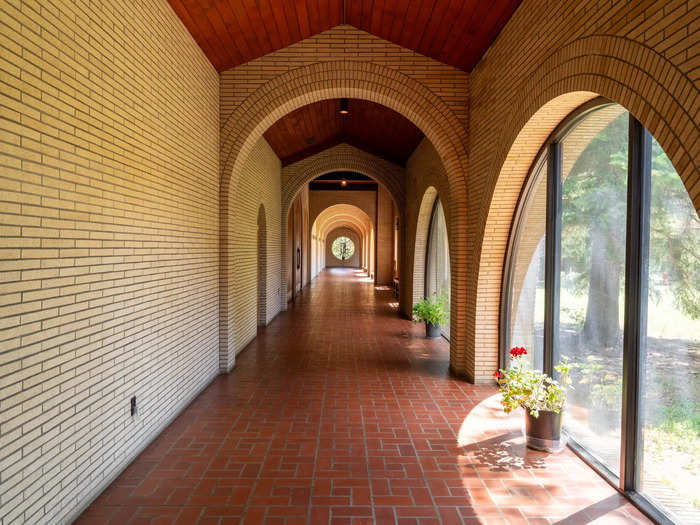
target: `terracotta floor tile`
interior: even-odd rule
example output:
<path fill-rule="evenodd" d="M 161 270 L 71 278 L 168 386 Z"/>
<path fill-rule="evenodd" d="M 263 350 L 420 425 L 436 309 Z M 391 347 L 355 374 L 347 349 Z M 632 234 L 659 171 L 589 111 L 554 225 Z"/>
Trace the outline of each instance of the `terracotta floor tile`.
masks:
<path fill-rule="evenodd" d="M 370 523 L 443 524 L 541 524 L 554 522 L 641 523 L 645 518 L 567 449 L 554 457 L 525 449 L 519 417 L 502 415 L 494 387 L 470 385 L 449 376 L 449 347 L 445 339 L 425 340 L 422 328 L 398 317 L 393 294 L 363 281 L 352 271 L 336 270 L 323 272 L 284 313 L 280 314 L 237 358 L 234 371 L 218 377 L 85 511 L 77 523 L 158 524 L 325 524 L 356 525 Z"/>

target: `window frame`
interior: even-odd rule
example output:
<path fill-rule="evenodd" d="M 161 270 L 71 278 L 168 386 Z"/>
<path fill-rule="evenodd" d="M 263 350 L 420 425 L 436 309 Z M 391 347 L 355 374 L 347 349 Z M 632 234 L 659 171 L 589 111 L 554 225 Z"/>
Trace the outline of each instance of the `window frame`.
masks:
<path fill-rule="evenodd" d="M 624 317 L 620 462 L 620 476 L 617 475 L 569 435 L 568 447 L 653 521 L 666 525 L 674 525 L 673 518 L 640 491 L 643 442 L 641 434 L 642 412 L 642 380 L 644 376 L 648 281 L 651 171 L 651 133 L 629 112 L 628 166 L 627 171 L 627 226 L 625 256 L 625 270 Z M 547 176 L 547 196 L 545 234 L 545 302 L 543 366 L 546 373 L 554 374 L 553 366 L 560 359 L 558 346 L 561 244 L 562 188 L 562 141 L 584 119 L 593 112 L 616 103 L 602 97 L 598 97 L 574 109 L 555 129 L 545 141 L 530 167 L 514 213 L 504 260 L 500 302 L 499 343 L 499 363 L 501 368 L 506 367 L 510 340 L 511 290 L 515 265 L 515 258 L 524 224 L 527 207 L 542 176 Z"/>
<path fill-rule="evenodd" d="M 521 191 L 509 234 L 509 240 L 506 248 L 503 281 L 501 289 L 499 335 L 500 346 L 499 357 L 499 368 L 504 369 L 507 365 L 508 353 L 507 349 L 513 345 L 510 339 L 511 324 L 510 319 L 512 294 L 511 290 L 515 273 L 515 257 L 524 227 L 525 216 L 529 202 L 534 196 L 541 177 L 547 175 L 547 157 L 546 150 L 540 150 L 528 171 L 528 175 Z"/>

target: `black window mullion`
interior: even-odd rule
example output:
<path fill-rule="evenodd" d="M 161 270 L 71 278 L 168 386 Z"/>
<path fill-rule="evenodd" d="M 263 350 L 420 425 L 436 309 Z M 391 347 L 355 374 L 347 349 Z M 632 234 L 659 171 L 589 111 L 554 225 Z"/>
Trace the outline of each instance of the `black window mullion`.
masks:
<path fill-rule="evenodd" d="M 545 274 L 545 308 L 543 362 L 543 371 L 551 376 L 554 372 L 554 366 L 559 358 L 559 346 L 558 342 L 559 326 L 560 259 L 561 251 L 561 221 L 562 199 L 562 146 L 560 142 L 556 141 L 549 145 L 548 160 L 547 186 L 546 231 Z"/>
<path fill-rule="evenodd" d="M 641 385 L 644 376 L 647 323 L 647 308 L 649 244 L 651 166 L 651 135 L 638 120 L 630 115 L 628 157 L 627 221 L 625 286 L 625 311 L 623 357 L 622 430 L 620 477 L 620 488 L 625 491 L 636 491 L 638 487 L 642 448 L 641 425 L 642 402 Z"/>

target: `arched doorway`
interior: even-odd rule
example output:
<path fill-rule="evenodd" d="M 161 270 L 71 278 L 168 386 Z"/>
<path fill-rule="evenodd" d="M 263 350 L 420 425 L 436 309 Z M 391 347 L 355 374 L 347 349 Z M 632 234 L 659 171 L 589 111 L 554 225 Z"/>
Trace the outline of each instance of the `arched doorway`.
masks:
<path fill-rule="evenodd" d="M 362 252 L 365 258 L 372 256 L 372 260 L 363 261 L 362 267 L 366 269 L 370 277 L 377 278 L 384 284 L 388 284 L 401 273 L 399 253 L 403 248 L 404 201 L 405 169 L 400 166 L 347 144 L 341 144 L 283 168 L 282 173 L 283 210 L 290 208 L 314 184 L 321 179 L 332 178 L 339 174 L 353 175 L 357 178 L 367 179 L 360 182 L 373 182 L 376 187 L 376 195 L 369 200 L 360 198 L 351 186 L 343 189 L 348 192 L 338 192 L 330 199 L 321 200 L 321 204 L 310 202 L 309 221 L 312 225 L 311 238 L 320 234 L 313 226 L 322 209 L 327 205 L 344 204 L 358 206 L 363 209 L 369 217 L 371 225 L 372 249 L 369 249 L 370 238 L 362 240 L 368 245 Z M 315 277 L 321 268 L 315 260 L 313 253 L 325 253 L 324 249 L 318 249 L 314 243 L 310 242 L 307 251 L 312 250 L 312 255 L 308 258 L 311 278 Z M 374 233 L 381 230 L 383 236 L 388 234 L 392 237 L 391 244 L 377 247 Z M 382 265 L 382 271 L 376 272 L 376 264 Z M 283 276 L 289 277 L 289 272 L 283 272 Z M 284 267 L 290 266 L 285 262 Z"/>
<path fill-rule="evenodd" d="M 317 248 L 323 252 L 323 266 L 319 268 L 319 271 L 326 267 L 355 267 L 363 269 L 368 276 L 372 276 L 374 265 L 376 260 L 374 226 L 368 214 L 357 206 L 346 204 L 336 204 L 326 208 L 315 217 L 312 229 L 321 241 Z M 352 253 L 350 258 L 344 259 L 334 254 L 333 243 L 340 237 L 348 237 L 352 243 Z"/>
<path fill-rule="evenodd" d="M 265 84 L 245 99 L 228 118 L 222 129 L 222 172 L 221 225 L 223 229 L 220 248 L 223 252 L 229 249 L 228 234 L 230 207 L 228 192 L 240 175 L 240 169 L 254 143 L 273 122 L 293 110 L 309 103 L 339 96 L 367 100 L 383 104 L 408 118 L 424 133 L 430 143 L 434 145 L 439 163 L 444 166 L 444 173 L 448 215 L 451 230 L 455 232 L 449 240 L 455 246 L 466 243 L 466 210 L 465 175 L 467 166 L 466 143 L 466 130 L 450 108 L 438 97 L 418 81 L 379 65 L 356 62 L 325 62 L 306 66 L 288 72 Z M 468 374 L 472 357 L 468 359 L 464 345 L 466 322 L 465 301 L 458 301 L 452 306 L 451 337 L 451 367 L 457 374 Z M 466 266 L 459 263 L 452 266 L 452 296 L 466 296 L 467 277 Z M 223 289 L 232 277 L 222 268 L 221 280 Z"/>

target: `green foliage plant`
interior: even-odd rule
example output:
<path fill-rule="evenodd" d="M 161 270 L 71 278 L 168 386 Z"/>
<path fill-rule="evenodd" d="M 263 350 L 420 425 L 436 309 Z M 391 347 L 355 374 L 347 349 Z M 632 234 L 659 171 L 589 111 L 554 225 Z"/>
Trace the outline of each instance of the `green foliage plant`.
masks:
<path fill-rule="evenodd" d="M 443 294 L 439 295 L 435 293 L 430 297 L 425 297 L 415 304 L 413 308 L 413 318 L 414 322 L 425 322 L 434 325 L 443 326 L 450 316 L 446 305 L 447 301 Z"/>
<path fill-rule="evenodd" d="M 561 375 L 558 381 L 544 373 L 527 367 L 524 357 L 527 353 L 526 349 L 521 347 L 514 347 L 510 351 L 511 366 L 505 370 L 501 369 L 495 372 L 494 376 L 499 384 L 499 390 L 502 395 L 501 404 L 507 414 L 521 406 L 536 419 L 541 411 L 561 412 L 566 402 L 567 391 L 571 384 L 570 371 L 572 366 L 566 358 L 554 368 Z"/>

